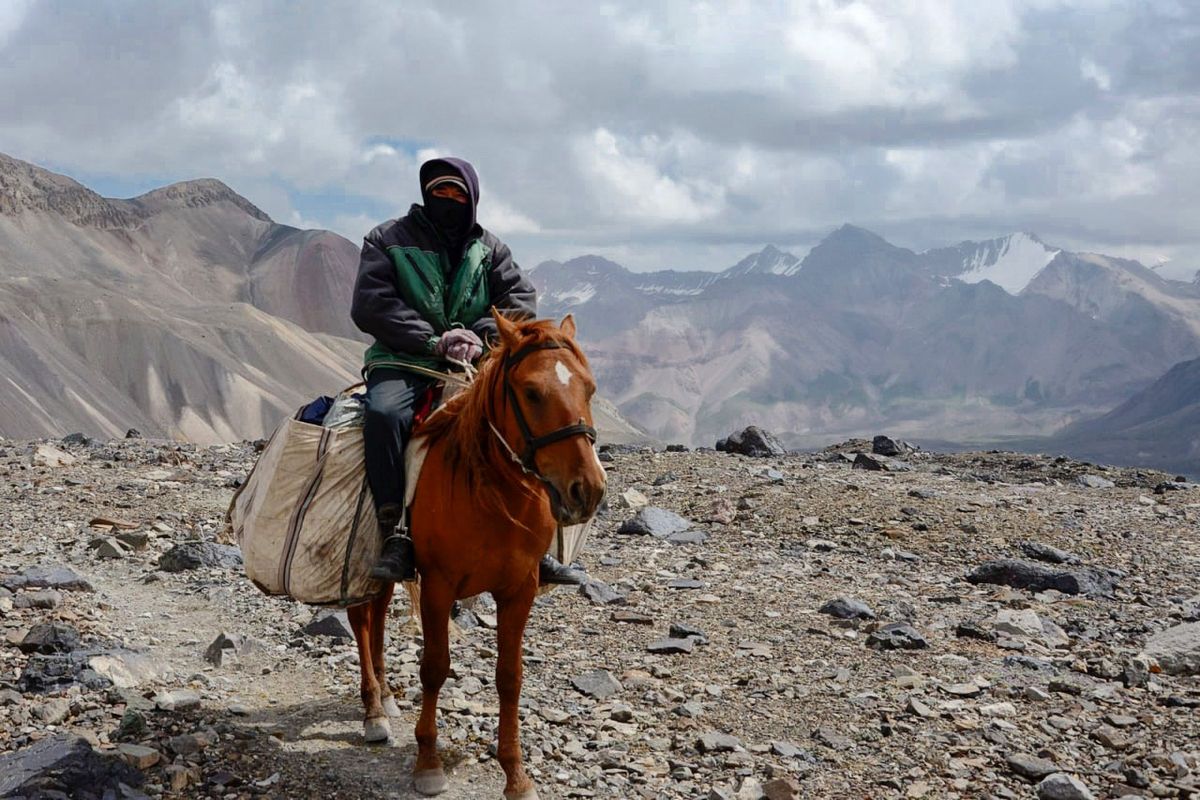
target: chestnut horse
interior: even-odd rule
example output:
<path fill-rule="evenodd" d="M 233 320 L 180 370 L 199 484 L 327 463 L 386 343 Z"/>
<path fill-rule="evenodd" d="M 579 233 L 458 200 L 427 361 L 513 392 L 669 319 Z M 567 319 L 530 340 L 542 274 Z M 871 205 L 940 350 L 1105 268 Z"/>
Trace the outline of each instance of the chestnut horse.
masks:
<path fill-rule="evenodd" d="M 450 669 L 449 622 L 453 602 L 489 591 L 497 603 L 498 655 L 495 680 L 500 700 L 498 759 L 506 775 L 505 800 L 534 800 L 538 795 L 523 766 L 519 735 L 518 704 L 522 680 L 522 638 L 538 585 L 538 565 L 559 526 L 584 522 L 594 514 L 605 492 L 605 474 L 595 454 L 590 401 L 596 386 L 586 359 L 574 340 L 575 324 L 569 315 L 559 326 L 549 321 L 512 322 L 494 312 L 500 338 L 471 385 L 430 416 L 414 436 L 427 442 L 428 450 L 415 489 L 410 524 L 420 579 L 420 617 L 425 643 L 419 672 L 424 694 L 416 734 L 418 752 L 414 769 L 415 788 L 424 795 L 436 795 L 448 787 L 437 745 L 437 697 Z M 384 596 L 348 610 L 359 648 L 367 740 L 386 739 L 390 732 L 388 717 L 399 714 L 383 669 L 383 632 L 391 591 Z"/>

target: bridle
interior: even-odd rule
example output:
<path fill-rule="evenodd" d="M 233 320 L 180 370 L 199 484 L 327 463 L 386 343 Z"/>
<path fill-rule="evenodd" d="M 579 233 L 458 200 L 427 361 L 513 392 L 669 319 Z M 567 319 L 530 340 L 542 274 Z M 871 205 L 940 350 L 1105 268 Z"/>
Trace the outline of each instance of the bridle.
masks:
<path fill-rule="evenodd" d="M 551 444 L 579 435 L 586 436 L 593 445 L 597 437 L 596 430 L 581 418 L 578 423 L 565 426 L 539 436 L 534 435 L 526 419 L 510 379 L 510 370 L 528 356 L 538 351 L 558 349 L 568 349 L 565 345 L 555 342 L 545 342 L 524 347 L 507 357 L 503 365 L 504 373 L 502 377 L 507 403 L 511 406 L 524 443 L 524 449 L 518 454 L 507 441 L 492 421 L 488 421 L 490 427 L 512 459 L 526 474 L 530 474 L 549 485 L 549 481 L 537 469 L 535 457 L 538 450 Z"/>

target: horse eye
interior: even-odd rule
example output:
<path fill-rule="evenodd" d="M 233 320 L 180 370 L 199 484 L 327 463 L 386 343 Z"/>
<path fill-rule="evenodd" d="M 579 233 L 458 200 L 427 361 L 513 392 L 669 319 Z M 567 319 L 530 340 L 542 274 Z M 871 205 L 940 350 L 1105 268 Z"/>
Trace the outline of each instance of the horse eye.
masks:
<path fill-rule="evenodd" d="M 541 399 L 540 394 L 535 390 L 531 388 L 527 388 L 524 393 L 527 401 L 533 404 L 539 403 Z"/>

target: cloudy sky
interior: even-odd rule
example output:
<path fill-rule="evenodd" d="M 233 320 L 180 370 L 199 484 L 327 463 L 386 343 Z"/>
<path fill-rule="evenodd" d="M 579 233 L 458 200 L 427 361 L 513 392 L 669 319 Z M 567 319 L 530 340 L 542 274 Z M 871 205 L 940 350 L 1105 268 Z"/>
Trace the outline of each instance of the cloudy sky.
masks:
<path fill-rule="evenodd" d="M 509 241 L 523 264 L 598 252 L 635 268 L 722 268 L 769 241 L 801 253 L 831 229 L 849 220 L 915 249 L 1029 229 L 1054 244 L 1140 258 L 1182 277 L 1200 268 L 1200 4 L 1191 0 L 965 2 L 920 0 L 694 3 L 596 2 L 262 2 L 196 3 L 0 0 L 0 150 L 71 175 L 109 196 L 129 196 L 169 181 L 202 176 L 219 177 L 284 223 L 332 228 L 354 239 L 415 199 L 417 163 L 431 154 L 460 154 L 476 163 L 483 181 L 482 221 Z"/>

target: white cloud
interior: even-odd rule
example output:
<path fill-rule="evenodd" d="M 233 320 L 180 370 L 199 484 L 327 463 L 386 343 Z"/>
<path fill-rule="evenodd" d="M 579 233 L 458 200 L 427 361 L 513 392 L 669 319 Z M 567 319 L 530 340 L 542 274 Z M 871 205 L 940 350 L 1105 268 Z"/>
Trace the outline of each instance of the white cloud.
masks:
<path fill-rule="evenodd" d="M 382 208 L 396 214 L 417 198 L 416 169 L 429 155 L 456 154 L 474 161 L 483 180 L 482 220 L 521 244 L 523 261 L 587 251 L 614 253 L 646 265 L 727 267 L 726 257 L 771 242 L 799 247 L 846 220 L 878 229 L 905 244 L 922 247 L 1025 228 L 1092 249 L 1129 244 L 1186 264 L 1199 245 L 1193 221 L 1200 215 L 1200 35 L 1200 8 L 1193 4 L 1091 0 L 895 0 L 825 0 L 569 4 L 373 0 L 296 9 L 282 0 L 204 5 L 127 0 L 119 10 L 105 4 L 57 5 L 11 0 L 0 6 L 0 150 L 79 173 L 131 176 L 219 176 L 283 221 L 318 222 L 358 239 Z"/>
<path fill-rule="evenodd" d="M 0 6 L 0 48 L 3 48 L 9 38 L 20 29 L 33 5 L 34 0 L 6 0 Z"/>
<path fill-rule="evenodd" d="M 620 140 L 610 131 L 600 128 L 575 143 L 580 167 L 591 180 L 589 186 L 596 193 L 601 206 L 607 207 L 610 216 L 621 217 L 640 223 L 696 223 L 718 215 L 723 207 L 723 190 L 716 182 L 698 179 L 689 180 L 670 177 L 662 172 L 654 156 L 663 152 L 662 144 L 654 137 L 647 137 L 637 144 Z"/>

